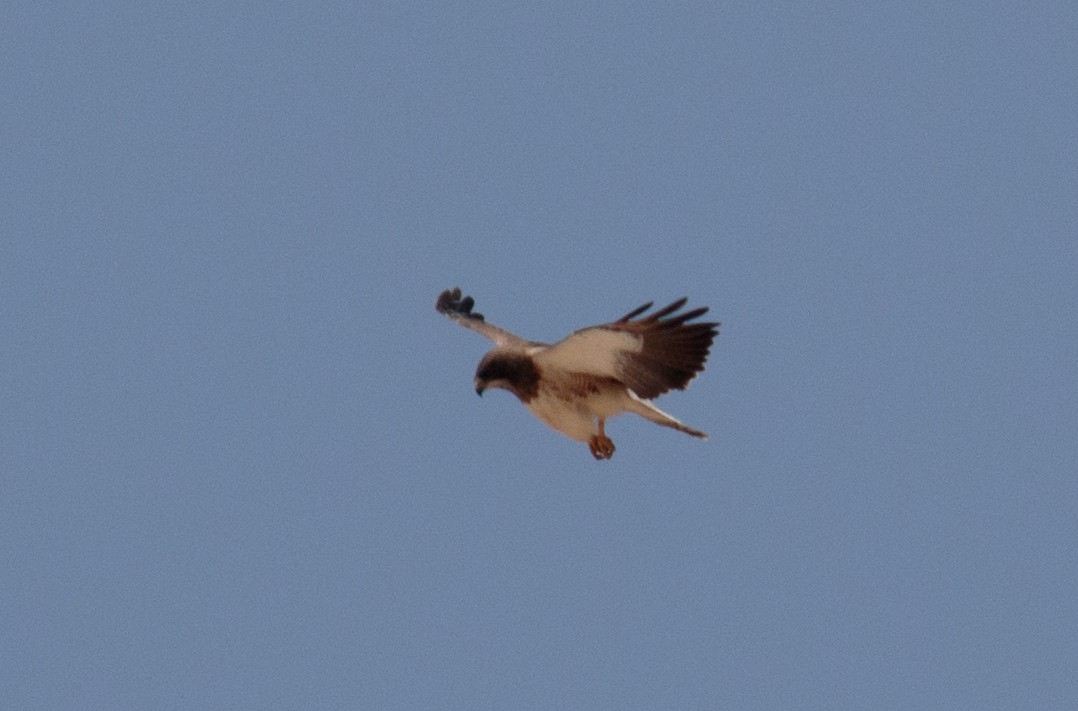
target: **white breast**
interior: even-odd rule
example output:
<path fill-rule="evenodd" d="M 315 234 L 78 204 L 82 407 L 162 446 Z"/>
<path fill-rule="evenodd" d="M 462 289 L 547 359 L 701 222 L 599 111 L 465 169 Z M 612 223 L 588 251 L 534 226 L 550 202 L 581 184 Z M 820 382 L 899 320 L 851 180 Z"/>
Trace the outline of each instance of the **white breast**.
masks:
<path fill-rule="evenodd" d="M 596 393 L 581 397 L 566 398 L 545 388 L 541 388 L 538 394 L 527 403 L 528 409 L 549 426 L 575 440 L 587 442 L 592 435 L 597 433 L 597 417 L 609 418 L 628 410 L 627 395 L 623 389 L 608 388 Z"/>

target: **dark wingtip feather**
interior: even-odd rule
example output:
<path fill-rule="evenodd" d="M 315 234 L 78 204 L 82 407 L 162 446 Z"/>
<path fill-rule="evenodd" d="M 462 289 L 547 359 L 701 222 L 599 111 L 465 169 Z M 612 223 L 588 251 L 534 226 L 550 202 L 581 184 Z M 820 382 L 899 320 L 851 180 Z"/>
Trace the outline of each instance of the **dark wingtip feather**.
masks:
<path fill-rule="evenodd" d="M 680 309 L 687 301 L 687 297 L 682 297 L 669 305 L 650 315 L 646 320 L 651 321 L 656 321 Z"/>
<path fill-rule="evenodd" d="M 485 320 L 482 314 L 472 312 L 474 305 L 474 299 L 469 296 L 462 296 L 462 290 L 458 287 L 451 290 L 447 289 L 440 294 L 436 302 L 436 310 L 443 314 L 452 315 L 457 315 L 478 320 Z"/>
<path fill-rule="evenodd" d="M 641 314 L 651 308 L 654 302 L 648 302 L 635 309 L 617 320 L 615 323 L 624 323 Z"/>
<path fill-rule="evenodd" d="M 671 389 L 683 389 L 704 367 L 719 324 L 715 322 L 689 322 L 708 313 L 709 307 L 697 307 L 681 313 L 676 313 L 689 301 L 684 297 L 652 313 L 630 321 L 633 316 L 640 316 L 650 305 L 637 310 L 610 326 L 617 330 L 626 330 L 643 338 L 641 351 L 626 356 L 623 365 L 629 385 L 641 398 L 652 399 Z"/>

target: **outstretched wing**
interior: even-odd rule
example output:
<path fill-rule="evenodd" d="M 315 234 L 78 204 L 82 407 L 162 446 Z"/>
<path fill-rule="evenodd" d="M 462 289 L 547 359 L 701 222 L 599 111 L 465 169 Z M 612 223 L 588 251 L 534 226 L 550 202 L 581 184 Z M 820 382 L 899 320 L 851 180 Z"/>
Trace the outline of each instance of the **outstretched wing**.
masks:
<path fill-rule="evenodd" d="M 474 300 L 471 296 L 462 296 L 460 288 L 442 291 L 436 302 L 436 309 L 460 325 L 476 332 L 493 342 L 498 346 L 516 346 L 524 348 L 533 345 L 521 338 L 505 330 L 486 322 L 482 314 L 473 312 Z"/>
<path fill-rule="evenodd" d="M 652 399 L 672 389 L 682 389 L 703 369 L 712 342 L 720 324 L 716 322 L 687 323 L 707 313 L 708 307 L 703 307 L 677 314 L 688 300 L 683 298 L 643 318 L 636 318 L 652 307 L 650 302 L 611 323 L 579 330 L 535 355 L 536 362 L 541 368 L 550 367 L 570 372 L 585 373 L 619 380 L 641 398 Z"/>

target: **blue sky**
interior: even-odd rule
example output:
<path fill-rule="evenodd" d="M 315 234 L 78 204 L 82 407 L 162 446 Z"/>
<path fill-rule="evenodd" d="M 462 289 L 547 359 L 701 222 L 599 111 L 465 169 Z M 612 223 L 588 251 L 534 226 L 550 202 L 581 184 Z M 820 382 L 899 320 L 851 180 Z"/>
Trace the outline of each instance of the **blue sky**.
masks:
<path fill-rule="evenodd" d="M 0 232 L 0 699 L 19 709 L 290 708 L 1069 708 L 1078 703 L 1078 123 L 1078 11 L 1072 3 L 828 4 L 480 3 L 182 4 L 7 4 L 0 56 Z M 492 322 L 539 341 L 618 316 L 645 301 L 688 296 L 724 322 L 703 375 L 658 405 L 712 436 L 704 443 L 626 415 L 608 425 L 619 451 L 609 463 L 540 424 L 506 392 L 475 398 L 471 376 L 488 343 L 434 313 L 437 292 L 459 284 Z"/>

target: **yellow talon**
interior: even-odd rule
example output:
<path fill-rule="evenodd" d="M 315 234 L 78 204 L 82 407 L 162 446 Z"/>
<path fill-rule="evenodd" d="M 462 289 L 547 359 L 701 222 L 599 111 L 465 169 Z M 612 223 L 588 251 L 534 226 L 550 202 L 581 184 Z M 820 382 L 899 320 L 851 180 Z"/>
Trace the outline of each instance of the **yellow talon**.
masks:
<path fill-rule="evenodd" d="M 605 435 L 605 422 L 604 418 L 599 418 L 598 423 L 598 434 L 592 436 L 589 441 L 589 448 L 593 457 L 597 460 L 610 459 L 615 451 L 615 447 L 613 441 Z"/>

